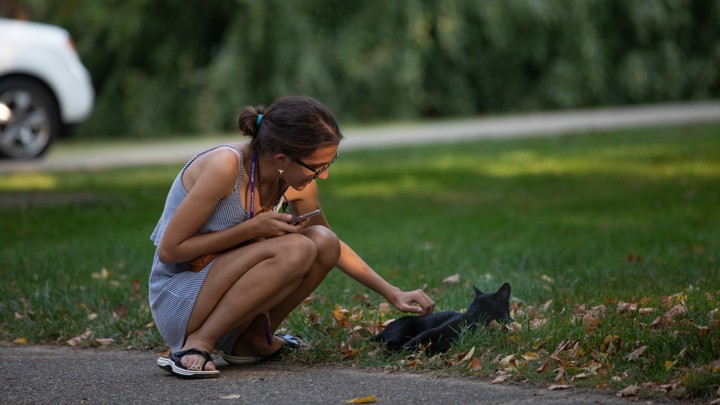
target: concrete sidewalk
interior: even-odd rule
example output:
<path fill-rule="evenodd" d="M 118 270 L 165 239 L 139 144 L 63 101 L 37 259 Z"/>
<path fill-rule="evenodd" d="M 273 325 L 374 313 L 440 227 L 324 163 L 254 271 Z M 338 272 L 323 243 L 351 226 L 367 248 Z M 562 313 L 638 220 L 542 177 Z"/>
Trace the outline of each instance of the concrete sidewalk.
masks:
<path fill-rule="evenodd" d="M 339 150 L 384 147 L 409 144 L 427 144 L 445 142 L 454 142 L 473 139 L 541 136 L 588 132 L 600 132 L 614 129 L 688 124 L 706 122 L 720 122 L 720 102 L 686 104 L 670 104 L 541 113 L 484 118 L 425 122 L 421 123 L 344 129 L 346 137 Z M 0 161 L 0 172 L 33 172 L 103 168 L 117 166 L 174 163 L 185 162 L 196 153 L 216 144 L 247 139 L 241 136 L 229 134 L 224 137 L 192 139 L 177 141 L 140 142 L 104 147 L 79 147 L 72 149 L 59 147 L 52 149 L 44 159 L 24 162 Z"/>
<path fill-rule="evenodd" d="M 203 403 L 226 404 L 345 404 L 347 400 L 375 395 L 377 404 L 532 404 L 537 405 L 560 404 L 628 404 L 627 400 L 616 397 L 612 391 L 589 391 L 572 388 L 567 390 L 551 391 L 546 388 L 525 384 L 490 384 L 488 379 L 442 377 L 429 373 L 388 372 L 364 370 L 350 367 L 310 366 L 279 361 L 247 366 L 230 366 L 216 358 L 221 374 L 219 378 L 203 380 L 185 380 L 170 375 L 155 366 L 156 354 L 148 351 L 93 349 L 78 349 L 69 347 L 27 346 L 0 346 L 1 404 L 196 404 Z"/>

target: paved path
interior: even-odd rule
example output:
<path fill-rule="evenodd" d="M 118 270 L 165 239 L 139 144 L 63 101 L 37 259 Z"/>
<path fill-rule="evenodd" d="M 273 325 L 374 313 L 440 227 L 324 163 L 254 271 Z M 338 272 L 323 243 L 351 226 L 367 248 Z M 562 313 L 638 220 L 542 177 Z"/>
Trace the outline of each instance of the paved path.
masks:
<path fill-rule="evenodd" d="M 703 122 L 720 122 L 720 101 L 690 104 L 669 104 L 623 108 L 614 108 L 570 111 L 471 119 L 438 121 L 410 124 L 345 129 L 346 138 L 341 145 L 341 150 L 381 147 L 406 144 L 423 144 L 458 141 L 481 138 L 525 137 L 582 132 L 595 132 L 623 128 L 675 125 Z M 174 163 L 185 162 L 196 153 L 216 144 L 245 138 L 229 135 L 225 137 L 190 139 L 172 142 L 139 142 L 109 146 L 82 147 L 71 149 L 62 147 L 51 149 L 47 157 L 41 160 L 29 162 L 0 161 L 0 173 L 102 168 L 121 165 Z"/>
<path fill-rule="evenodd" d="M 415 373 L 371 371 L 348 367 L 308 366 L 280 361 L 248 366 L 230 366 L 219 359 L 217 364 L 221 372 L 220 378 L 204 380 L 183 380 L 167 374 L 155 365 L 156 355 L 150 351 L 91 349 L 78 349 L 67 347 L 28 346 L 0 346 L 0 404 L 7 404 L 215 404 L 285 405 L 290 404 L 345 404 L 347 400 L 375 395 L 377 405 L 404 404 L 525 404 L 542 405 L 575 404 L 628 404 L 627 400 L 616 397 L 613 392 L 590 391 L 577 389 L 554 391 L 525 384 L 492 384 L 486 379 L 439 377 L 429 373 Z"/>

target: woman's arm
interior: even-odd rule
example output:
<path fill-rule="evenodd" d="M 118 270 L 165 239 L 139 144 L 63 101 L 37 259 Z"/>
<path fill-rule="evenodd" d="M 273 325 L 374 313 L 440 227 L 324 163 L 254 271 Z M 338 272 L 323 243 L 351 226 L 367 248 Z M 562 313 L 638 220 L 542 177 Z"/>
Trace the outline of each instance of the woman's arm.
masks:
<path fill-rule="evenodd" d="M 349 245 L 341 241 L 341 252 L 337 267 L 354 279 L 382 296 L 395 306 L 399 310 L 406 312 L 422 313 L 431 313 L 434 309 L 435 303 L 423 290 L 404 291 L 390 284 L 370 267 Z M 318 194 L 316 181 L 312 181 L 303 191 L 288 190 L 287 195 L 297 215 L 319 208 Z M 320 225 L 330 228 L 324 214 L 309 218 L 307 225 Z"/>
<path fill-rule="evenodd" d="M 435 304 L 433 300 L 423 291 L 419 289 L 412 291 L 403 291 L 389 283 L 372 269 L 350 246 L 341 241 L 341 254 L 338 262 L 337 267 L 354 279 L 376 292 L 385 298 L 399 310 L 406 312 L 412 312 L 421 314 L 433 312 Z"/>
<path fill-rule="evenodd" d="M 189 192 L 174 214 L 167 227 L 160 242 L 158 250 L 159 259 L 165 263 L 186 262 L 206 254 L 216 253 L 257 237 L 269 237 L 291 232 L 297 232 L 297 228 L 286 223 L 290 215 L 275 213 L 259 213 L 253 220 L 249 220 L 219 232 L 197 235 L 198 231 L 210 216 L 220 200 L 229 195 L 236 183 L 239 167 L 237 155 L 230 151 L 219 151 L 193 164 L 198 164 L 188 176 L 183 178 L 183 183 Z"/>

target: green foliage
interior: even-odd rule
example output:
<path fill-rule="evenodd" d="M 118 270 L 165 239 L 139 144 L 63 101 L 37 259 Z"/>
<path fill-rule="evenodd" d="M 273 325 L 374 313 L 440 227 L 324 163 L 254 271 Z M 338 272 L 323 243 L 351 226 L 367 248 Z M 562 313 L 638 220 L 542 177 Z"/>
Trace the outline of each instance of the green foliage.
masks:
<path fill-rule="evenodd" d="M 30 16 L 36 20 L 62 24 L 74 35 L 82 58 L 91 70 L 98 92 L 97 108 L 89 121 L 79 129 L 82 134 L 154 136 L 166 133 L 189 133 L 232 129 L 237 112 L 245 105 L 268 104 L 277 97 L 291 93 L 311 95 L 326 103 L 343 121 L 385 120 L 434 116 L 460 116 L 492 113 L 716 98 L 720 96 L 720 3 L 702 0 L 509 0 L 385 1 L 315 0 L 219 1 L 179 3 L 167 0 L 71 0 L 60 2 L 25 0 Z"/>

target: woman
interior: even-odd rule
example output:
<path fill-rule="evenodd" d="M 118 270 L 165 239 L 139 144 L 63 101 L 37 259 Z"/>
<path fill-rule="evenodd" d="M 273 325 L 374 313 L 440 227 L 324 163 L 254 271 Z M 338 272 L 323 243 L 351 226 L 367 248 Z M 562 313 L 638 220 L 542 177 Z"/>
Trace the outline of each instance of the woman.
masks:
<path fill-rule="evenodd" d="M 405 292 L 391 285 L 370 268 L 355 252 L 331 231 L 323 213 L 299 222 L 292 221 L 297 216 L 320 208 L 316 179 L 327 179 L 329 166 L 335 161 L 342 134 L 333 115 L 320 103 L 309 97 L 290 96 L 279 99 L 267 109 L 246 107 L 237 121 L 242 133 L 252 138 L 250 142 L 221 145 L 198 154 L 185 165 L 171 187 L 162 216 L 151 238 L 157 247 L 149 282 L 151 308 L 157 327 L 173 352 L 170 358 L 161 357 L 156 361 L 160 367 L 174 374 L 187 377 L 216 377 L 219 373 L 209 353 L 218 348 L 227 362 L 234 364 L 252 363 L 277 352 L 285 345 L 299 345 L 298 340 L 290 335 L 277 336 L 273 333 L 291 311 L 313 292 L 335 266 L 384 297 L 399 310 L 421 314 L 432 312 L 435 303 L 421 290 Z M 279 212 L 282 205 L 288 206 L 289 213 Z"/>

